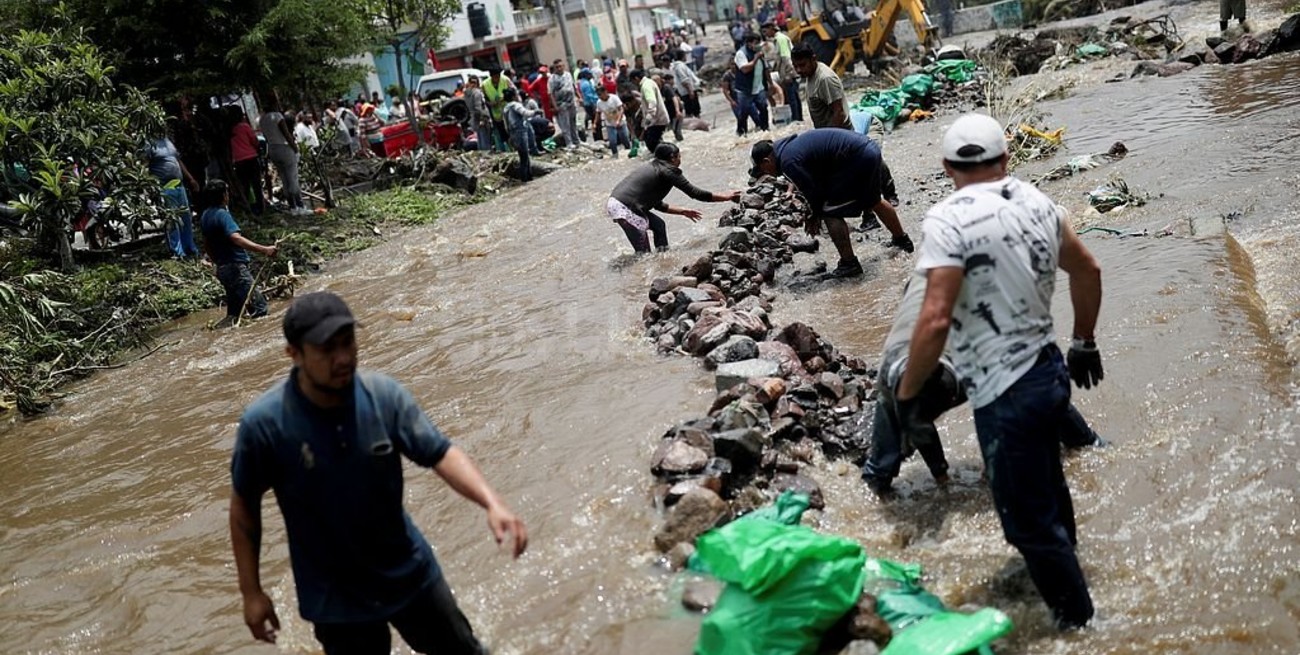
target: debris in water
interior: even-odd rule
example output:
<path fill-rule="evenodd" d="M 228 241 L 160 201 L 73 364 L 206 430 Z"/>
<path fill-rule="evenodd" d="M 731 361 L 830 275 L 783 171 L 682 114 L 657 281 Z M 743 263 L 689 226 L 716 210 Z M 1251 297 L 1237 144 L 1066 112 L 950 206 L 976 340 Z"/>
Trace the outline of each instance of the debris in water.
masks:
<path fill-rule="evenodd" d="M 1119 176 L 1113 174 L 1106 183 L 1087 193 L 1089 204 L 1100 213 L 1106 213 L 1127 206 L 1143 206 L 1148 197 L 1131 192 L 1126 182 Z"/>
<path fill-rule="evenodd" d="M 1072 159 L 1067 163 L 1052 169 L 1035 179 L 1032 183 L 1037 184 L 1044 181 L 1055 181 L 1069 177 L 1083 171 L 1097 168 L 1105 164 L 1117 161 L 1125 157 L 1128 152 L 1127 147 L 1122 142 L 1116 141 L 1107 152 L 1080 156 Z"/>

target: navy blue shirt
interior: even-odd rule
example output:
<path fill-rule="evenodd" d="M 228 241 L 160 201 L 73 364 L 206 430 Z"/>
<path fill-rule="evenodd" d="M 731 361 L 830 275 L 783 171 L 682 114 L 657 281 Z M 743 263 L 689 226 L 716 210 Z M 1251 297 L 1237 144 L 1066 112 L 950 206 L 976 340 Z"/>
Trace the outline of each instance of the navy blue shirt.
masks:
<path fill-rule="evenodd" d="M 250 258 L 246 250 L 234 244 L 230 237 L 236 233 L 240 232 L 240 228 L 235 222 L 231 213 L 225 207 L 211 207 L 204 211 L 200 220 L 200 229 L 215 264 L 219 266 L 234 263 L 248 263 Z"/>
<path fill-rule="evenodd" d="M 815 215 L 855 216 L 879 202 L 883 171 L 883 159 L 878 145 L 867 137 L 850 130 L 829 127 L 810 130 L 777 141 L 773 146 L 779 171 L 797 187 L 807 200 Z"/>
<path fill-rule="evenodd" d="M 403 507 L 402 456 L 430 469 L 441 461 L 451 444 L 430 421 L 407 390 L 393 379 L 379 373 L 357 372 L 352 399 L 339 408 L 324 410 L 310 403 L 298 387 L 295 368 L 288 379 L 249 404 L 240 420 L 231 466 L 234 491 L 247 501 L 260 498 L 268 489 L 273 490 L 285 522 L 301 616 L 310 622 L 333 623 L 386 620 L 409 603 L 416 594 L 441 578 L 441 570 L 428 543 Z"/>

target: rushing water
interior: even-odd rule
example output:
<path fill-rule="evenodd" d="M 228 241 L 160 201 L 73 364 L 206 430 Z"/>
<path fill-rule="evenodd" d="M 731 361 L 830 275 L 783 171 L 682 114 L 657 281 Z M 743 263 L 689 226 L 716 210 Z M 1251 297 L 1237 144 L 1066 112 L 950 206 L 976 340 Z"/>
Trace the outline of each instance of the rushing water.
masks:
<path fill-rule="evenodd" d="M 1229 237 L 1086 238 L 1104 266 L 1106 296 L 1099 333 L 1108 373 L 1099 390 L 1077 393 L 1075 402 L 1113 446 L 1073 456 L 1067 465 L 1080 521 L 1080 552 L 1100 613 L 1092 630 L 1057 636 L 1013 551 L 1004 543 L 982 486 L 969 413 L 959 412 L 942 423 L 956 484 L 940 493 L 919 463 L 905 465 L 899 501 L 882 505 L 868 495 L 849 466 L 829 461 L 813 470 L 828 495 L 820 527 L 860 539 L 872 554 L 919 562 L 931 573 L 930 587 L 952 605 L 996 605 L 1011 614 L 1018 627 L 1000 653 L 1300 653 L 1300 579 L 1297 575 L 1297 456 L 1293 378 L 1297 270 L 1288 260 L 1300 237 L 1295 207 L 1300 59 L 1295 56 L 1096 88 L 1046 106 L 1052 119 L 1068 125 L 1073 154 L 1100 151 L 1119 138 L 1133 151 L 1125 161 L 1044 188 L 1078 213 L 1083 192 L 1113 172 L 1163 197 L 1103 222 L 1152 231 L 1191 217 L 1241 211 Z M 343 294 L 361 318 L 362 363 L 405 381 L 439 425 L 463 445 L 530 525 L 533 547 L 518 563 L 493 546 L 481 513 L 424 470 L 408 470 L 408 508 L 433 542 L 466 613 L 498 653 L 668 653 L 689 651 L 698 621 L 676 607 L 677 580 L 653 569 L 647 461 L 655 439 L 671 422 L 701 414 L 711 398 L 711 378 L 688 358 L 660 358 L 639 336 L 639 312 L 649 280 L 683 265 L 716 241 L 717 228 L 669 217 L 674 252 L 628 263 L 622 236 L 598 211 L 611 185 L 634 164 L 622 159 L 565 171 L 349 259 L 308 283 Z M 52 414 L 0 434 L 0 653 L 262 653 L 242 625 L 226 528 L 229 453 L 240 408 L 287 371 L 276 318 L 234 331 L 205 332 L 206 314 L 181 323 L 161 338 L 174 344 L 138 364 L 88 379 Z M 779 291 L 774 320 L 807 320 L 848 353 L 877 353 L 910 260 L 865 242 L 858 253 L 872 262 L 867 280 L 799 293 Z M 939 122 L 902 128 L 885 145 L 908 204 L 901 213 L 914 234 L 924 201 L 916 185 L 933 183 Z M 297 617 L 281 521 L 269 503 L 262 572 L 284 622 L 281 650 L 312 653 L 311 628 Z M 714 134 L 691 133 L 684 145 L 687 174 L 715 190 L 743 184 L 748 142 L 727 136 L 724 123 Z M 1062 292 L 1059 319 L 1068 325 L 1068 300 Z"/>

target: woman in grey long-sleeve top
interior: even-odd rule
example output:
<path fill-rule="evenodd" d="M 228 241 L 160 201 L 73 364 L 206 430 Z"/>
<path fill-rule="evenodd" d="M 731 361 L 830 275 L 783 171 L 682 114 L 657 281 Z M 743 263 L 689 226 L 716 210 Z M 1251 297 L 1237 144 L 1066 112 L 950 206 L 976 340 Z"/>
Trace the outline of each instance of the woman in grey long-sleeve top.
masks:
<path fill-rule="evenodd" d="M 606 206 L 607 215 L 623 229 L 629 241 L 638 253 L 650 253 L 649 232 L 653 232 L 655 250 L 662 251 L 668 248 L 666 222 L 651 210 L 683 216 L 696 223 L 702 214 L 697 210 L 669 205 L 663 201 L 674 186 L 693 199 L 704 202 L 737 201 L 741 191 L 733 191 L 723 194 L 713 193 L 697 187 L 687 180 L 680 168 L 681 156 L 679 148 L 672 144 L 662 143 L 656 148 L 653 160 L 638 168 L 621 181 L 613 190 Z"/>

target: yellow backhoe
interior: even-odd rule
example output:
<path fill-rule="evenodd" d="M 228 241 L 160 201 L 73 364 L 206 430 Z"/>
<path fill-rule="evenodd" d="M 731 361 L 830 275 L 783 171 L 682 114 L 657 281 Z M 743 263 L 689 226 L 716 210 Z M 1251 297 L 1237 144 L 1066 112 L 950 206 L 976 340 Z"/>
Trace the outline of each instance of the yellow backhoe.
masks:
<path fill-rule="evenodd" d="M 793 15 L 787 23 L 787 34 L 795 44 L 810 48 L 820 61 L 829 65 L 841 77 L 858 61 L 868 62 L 880 56 L 897 54 L 899 48 L 890 41 L 895 23 L 905 14 L 913 25 L 919 43 L 931 49 L 937 49 L 940 45 L 937 31 L 929 20 L 923 0 L 879 0 L 875 9 L 867 14 L 848 0 L 793 0 Z"/>

